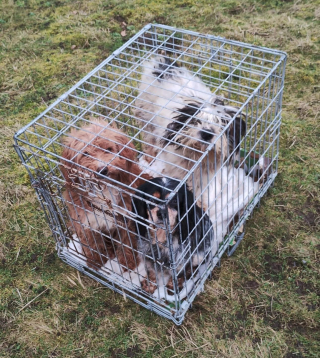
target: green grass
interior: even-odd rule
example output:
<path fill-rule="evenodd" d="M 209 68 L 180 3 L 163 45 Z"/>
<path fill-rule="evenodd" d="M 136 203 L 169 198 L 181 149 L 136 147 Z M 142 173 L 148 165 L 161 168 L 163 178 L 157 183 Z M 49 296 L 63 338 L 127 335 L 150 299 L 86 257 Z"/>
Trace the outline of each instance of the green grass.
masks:
<path fill-rule="evenodd" d="M 0 177 L 0 357 L 7 357 L 229 357 L 320 357 L 319 273 L 320 255 L 319 145 L 320 79 L 320 14 L 318 1 L 236 0 L 199 1 L 191 0 L 158 1 L 134 0 L 123 1 L 107 0 L 77 1 L 3 0 L 0 4 L 0 134 L 1 142 Z M 280 147 L 279 174 L 274 187 L 263 200 L 260 208 L 255 211 L 246 228 L 246 236 L 233 257 L 223 259 L 221 268 L 215 269 L 213 278 L 205 284 L 205 292 L 197 297 L 182 326 L 178 327 L 78 273 L 61 262 L 55 255 L 54 243 L 26 174 L 12 147 L 12 137 L 15 131 L 35 117 L 49 104 L 149 22 L 157 22 L 283 50 L 288 53 Z M 123 20 L 128 24 L 126 37 L 120 35 Z"/>

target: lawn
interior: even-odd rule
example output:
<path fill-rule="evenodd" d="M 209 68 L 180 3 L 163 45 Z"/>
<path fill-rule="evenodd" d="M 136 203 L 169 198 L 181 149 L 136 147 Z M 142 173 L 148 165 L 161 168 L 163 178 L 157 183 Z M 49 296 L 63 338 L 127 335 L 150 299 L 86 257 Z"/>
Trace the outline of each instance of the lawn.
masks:
<path fill-rule="evenodd" d="M 107 0 L 78 1 L 54 0 L 1 0 L 0 5 L 0 286 L 0 357 L 186 357 L 282 357 L 291 358 L 320 356 L 320 194 L 320 148 L 319 144 L 320 94 L 320 1 L 238 0 L 183 0 L 165 1 L 129 0 L 125 1 Z M 205 286 L 205 292 L 197 297 L 183 324 L 179 327 L 113 292 L 62 263 L 55 254 L 55 245 L 27 175 L 12 146 L 15 131 L 30 121 L 63 93 L 149 22 L 155 22 L 221 36 L 232 39 L 282 50 L 288 53 L 280 144 L 279 174 L 275 183 L 247 224 L 245 238 L 232 258 L 225 258 Z M 127 23 L 125 34 L 122 22 Z"/>

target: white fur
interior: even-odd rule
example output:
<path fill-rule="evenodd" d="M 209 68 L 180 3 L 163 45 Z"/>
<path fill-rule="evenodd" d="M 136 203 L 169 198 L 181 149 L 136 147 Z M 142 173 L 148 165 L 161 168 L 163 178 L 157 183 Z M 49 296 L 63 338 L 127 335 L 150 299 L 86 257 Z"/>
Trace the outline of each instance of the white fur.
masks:
<path fill-rule="evenodd" d="M 73 234 L 72 236 L 72 240 L 69 241 L 68 245 L 68 249 L 73 250 L 78 254 L 81 255 L 83 255 L 83 251 L 82 246 L 79 239 L 78 238 L 76 234 Z"/>
<path fill-rule="evenodd" d="M 206 270 L 207 269 L 206 265 L 202 264 L 204 265 L 199 266 L 197 272 L 194 277 L 191 278 L 184 283 L 184 287 L 183 288 L 179 293 L 179 299 L 180 301 L 187 297 L 191 292 L 195 284 L 201 277 Z M 153 294 L 153 296 L 159 299 L 164 299 L 169 302 L 175 302 L 176 300 L 177 294 L 175 295 L 169 295 L 167 289 L 165 285 L 158 287 Z"/>
<path fill-rule="evenodd" d="M 255 182 L 250 176 L 246 175 L 244 170 L 241 168 L 235 168 L 229 169 L 226 167 L 222 167 L 220 171 L 219 171 L 209 185 L 208 206 L 208 214 L 212 222 L 215 233 L 216 245 L 216 250 L 218 249 L 218 245 L 222 242 L 228 230 L 230 223 L 236 214 L 240 213 L 250 202 L 258 191 L 260 186 L 258 182 Z M 215 251 L 211 254 L 214 255 Z"/>
<path fill-rule="evenodd" d="M 67 246 L 62 248 L 62 252 L 63 252 L 69 256 L 72 256 L 74 260 L 75 261 L 82 265 L 86 265 L 86 259 L 83 252 L 82 246 L 76 234 L 73 234 L 72 237 Z"/>
<path fill-rule="evenodd" d="M 262 155 L 259 159 L 258 165 L 259 163 L 259 168 L 263 170 L 264 168 L 265 163 L 265 159 Z"/>
<path fill-rule="evenodd" d="M 125 285 L 130 286 L 131 284 L 136 286 L 141 287 L 141 283 L 147 276 L 144 263 L 142 262 L 132 271 L 128 270 L 124 271 L 120 264 L 118 262 L 116 258 L 112 260 L 108 260 L 104 266 L 98 271 L 105 275 L 112 276 L 118 281 L 120 275 L 124 279 L 122 282 L 126 281 Z"/>
<path fill-rule="evenodd" d="M 124 278 L 133 284 L 140 287 L 141 285 L 141 281 L 143 281 L 143 279 L 147 277 L 146 268 L 145 270 L 145 265 L 142 261 L 133 271 L 126 271 L 123 276 Z"/>

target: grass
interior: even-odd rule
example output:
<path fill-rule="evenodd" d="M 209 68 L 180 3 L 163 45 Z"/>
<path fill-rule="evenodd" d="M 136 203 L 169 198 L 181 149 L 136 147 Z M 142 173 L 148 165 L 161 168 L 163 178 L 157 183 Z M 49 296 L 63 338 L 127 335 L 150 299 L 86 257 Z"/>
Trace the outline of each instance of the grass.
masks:
<path fill-rule="evenodd" d="M 184 0 L 164 1 L 130 0 L 121 2 L 114 0 L 73 1 L 69 0 L 3 0 L 0 4 L 0 120 L 1 151 L 0 162 L 0 357 L 230 357 L 320 357 L 319 273 L 320 255 L 319 145 L 320 77 L 320 14 L 318 1 L 245 0 L 205 1 Z M 53 240 L 25 171 L 12 148 L 12 137 L 15 131 L 30 121 L 48 105 L 128 39 L 148 22 L 157 22 L 283 50 L 288 53 L 280 147 L 279 174 L 274 187 L 263 200 L 260 208 L 255 211 L 246 228 L 246 237 L 232 258 L 223 259 L 221 268 L 215 270 L 213 277 L 205 286 L 205 292 L 197 297 L 182 326 L 178 327 L 79 274 L 56 258 Z M 123 20 L 127 23 L 126 36 L 121 36 Z"/>

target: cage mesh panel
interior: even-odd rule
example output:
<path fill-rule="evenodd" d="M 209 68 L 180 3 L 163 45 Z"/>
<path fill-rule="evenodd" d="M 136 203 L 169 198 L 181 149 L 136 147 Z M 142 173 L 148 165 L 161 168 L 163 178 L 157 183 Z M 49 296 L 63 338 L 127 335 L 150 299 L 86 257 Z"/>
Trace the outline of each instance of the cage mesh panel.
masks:
<path fill-rule="evenodd" d="M 282 97 L 286 56 L 283 52 L 160 25 L 148 25 L 55 102 L 48 109 L 15 135 L 15 148 L 29 175 L 56 242 L 58 254 L 63 261 L 96 280 L 145 307 L 180 324 L 197 294 L 202 290 L 206 280 L 225 252 L 231 255 L 242 240 L 246 220 L 274 180 L 277 174 Z M 226 105 L 236 108 L 232 120 L 215 125 L 220 132 L 204 150 L 191 147 L 188 141 L 179 143 L 183 152 L 171 152 L 173 138 L 160 146 L 145 140 L 145 135 L 152 134 L 156 140 L 163 138 L 148 126 L 152 122 L 155 129 L 167 130 L 165 110 L 170 100 L 155 113 L 145 108 L 143 113 L 150 115 L 150 121 L 138 115 L 138 98 L 150 104 L 143 94 L 152 93 L 152 87 L 158 83 L 156 78 L 151 79 L 141 95 L 139 87 L 144 85 L 142 75 L 147 62 L 159 54 L 173 61 L 163 73 L 177 65 L 186 67 L 194 78 L 199 77 L 213 95 L 222 96 Z M 163 173 L 153 167 L 154 162 L 167 167 L 166 178 L 174 178 L 178 170 L 180 175 L 177 185 L 169 190 L 163 199 L 145 195 L 136 188 L 144 177 L 142 171 L 147 172 L 155 177 L 164 177 Z M 246 132 L 235 147 L 227 146 L 227 156 L 219 156 L 215 150 L 235 131 L 233 126 L 237 116 L 242 116 L 246 124 Z M 84 141 L 75 137 L 80 130 L 85 130 L 97 118 L 109 123 L 97 133 L 88 132 Z M 62 158 L 62 153 L 72 139 L 80 141 L 82 148 L 75 151 L 71 159 Z M 138 216 L 135 205 L 138 199 L 147 207 L 148 218 Z M 132 175 L 131 183 L 124 184 L 108 175 L 114 170 L 122 178 Z M 89 156 L 96 166 L 94 170 L 82 165 L 81 156 Z M 195 199 L 191 205 L 178 199 L 187 195 L 187 187 Z M 197 128 L 192 121 L 200 118 L 195 114 L 189 116 L 186 126 L 191 129 Z M 128 139 L 125 145 L 116 138 L 117 128 Z M 109 148 L 103 148 L 95 142 L 98 138 L 108 140 Z M 130 173 L 130 166 L 139 162 L 141 171 L 135 174 Z M 147 144 L 158 153 L 156 157 L 150 156 L 144 149 Z M 204 99 L 200 109 L 205 113 L 209 101 Z M 103 159 L 90 155 L 90 151 L 103 153 Z M 136 159 L 127 159 L 125 151 L 131 151 Z M 163 123 L 154 124 L 155 116 L 163 119 Z M 163 159 L 169 153 L 174 158 L 170 162 Z M 172 200 L 177 200 L 177 209 L 172 209 Z M 186 168 L 182 163 L 185 159 L 190 165 Z M 146 231 L 145 237 L 140 234 L 140 229 Z M 115 152 L 109 149 L 113 146 L 119 149 Z M 112 135 L 105 138 L 104 130 Z M 191 149 L 197 156 L 188 155 Z M 208 168 L 213 165 L 214 174 Z M 140 161 L 144 158 L 152 162 Z"/>

